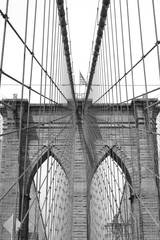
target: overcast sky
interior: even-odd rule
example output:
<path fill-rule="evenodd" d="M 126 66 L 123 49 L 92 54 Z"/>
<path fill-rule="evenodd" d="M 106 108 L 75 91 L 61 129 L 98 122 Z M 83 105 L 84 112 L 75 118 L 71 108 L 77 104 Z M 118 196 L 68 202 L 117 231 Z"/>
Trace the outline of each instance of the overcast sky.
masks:
<path fill-rule="evenodd" d="M 100 2 L 98 17 L 101 10 L 102 1 L 98 0 L 67 0 L 70 35 L 71 42 L 75 82 L 79 83 L 79 71 L 81 71 L 84 77 L 87 77 L 89 62 L 91 53 L 93 36 L 96 21 L 98 3 Z M 5 46 L 5 55 L 4 59 L 3 70 L 20 81 L 22 79 L 23 59 L 23 46 L 9 26 L 7 29 L 7 34 Z M 144 42 L 144 54 L 146 54 L 154 45 L 156 41 L 155 37 L 152 4 L 152 0 L 139 0 L 142 20 L 142 26 Z M 131 34 L 133 58 L 133 65 L 142 58 L 141 44 L 138 21 L 137 1 L 133 0 L 128 0 L 129 5 L 131 29 Z M 17 0 L 15 1 L 9 1 L 9 19 L 19 34 L 24 40 L 26 5 L 27 0 Z M 151 81 L 152 85 L 154 80 L 155 85 L 159 84 L 159 80 L 157 58 L 157 51 L 155 47 L 153 52 L 145 59 L 146 63 L 147 81 Z M 35 55 L 41 62 L 41 44 L 40 39 L 42 39 L 42 31 L 43 7 L 42 7 L 44 0 L 42 1 L 38 1 L 38 21 L 36 34 Z M 128 34 L 128 29 L 126 15 L 126 1 L 111 1 L 113 12 L 113 3 L 116 3 L 117 8 L 117 12 L 119 12 L 119 2 L 122 2 L 123 16 L 123 23 L 125 43 L 126 59 L 127 70 L 130 69 Z M 17 87 L 17 82 L 13 89 L 14 81 L 8 79 L 3 75 L 3 80 L 4 88 L 1 94 L 7 97 L 9 92 L 17 93 L 20 98 L 20 92 Z M 33 12 L 35 1 L 30 1 L 29 18 L 29 28 L 27 42 L 27 44 L 31 50 L 32 47 L 32 43 L 31 45 L 34 10 Z M 143 86 L 144 84 L 142 61 L 135 69 L 135 80 L 139 82 L 141 80 Z M 29 58 L 29 54 L 27 51 L 28 57 L 26 61 L 25 82 L 28 86 L 29 83 L 30 63 L 28 60 Z M 35 63 L 33 73 L 33 83 L 40 83 L 40 73 Z M 154 0 L 156 13 L 157 26 L 160 26 L 160 20 L 159 16 L 160 2 L 159 0 Z M 0 20 L 0 47 L 2 44 L 4 20 L 1 15 Z M 0 8 L 5 13 L 6 0 L 0 0 Z M 122 57 L 121 33 L 119 32 L 118 36 L 119 46 L 119 51 Z M 120 67 L 121 77 L 124 73 L 123 60 L 120 59 Z M 120 19 L 119 14 L 117 14 L 118 20 L 118 31 L 120 31 Z M 127 81 L 130 85 L 131 79 L 128 75 Z M 108 11 L 108 16 L 110 14 L 111 5 Z M 146 90 L 140 89 L 140 94 Z M 158 27 L 158 34 L 160 37 L 160 31 Z M 95 96 L 97 89 L 93 91 Z M 11 83 L 13 88 L 9 89 Z M 117 81 L 117 75 L 114 80 Z M 39 91 L 38 87 L 34 88 Z M 48 5 L 50 1 L 46 1 Z M 0 48 L 0 56 L 1 54 L 1 46 Z M 139 85 L 137 90 L 135 91 L 139 91 Z M 63 89 L 65 93 L 66 94 L 65 88 Z M 21 89 L 20 84 L 19 89 Z"/>
<path fill-rule="evenodd" d="M 76 81 L 79 80 L 79 70 L 81 71 L 85 78 L 86 78 L 87 74 L 90 56 L 92 46 L 92 42 L 97 11 L 98 4 L 99 0 L 80 0 L 82 1 L 76 0 L 67 0 L 69 21 L 71 40 L 72 51 L 74 66 L 74 71 L 76 79 Z"/>
<path fill-rule="evenodd" d="M 88 69 L 90 56 L 91 52 L 93 36 L 96 19 L 98 3 L 101 1 L 97 0 L 83 0 L 79 1 L 77 0 L 71 1 L 73 0 L 67 0 L 68 12 L 69 23 L 71 44 L 72 50 L 73 62 L 75 81 L 77 84 L 79 81 L 79 72 L 80 70 L 86 79 Z M 8 27 L 10 35 L 9 37 L 7 31 L 7 39 L 5 51 L 4 70 L 6 70 L 5 59 L 7 59 L 7 67 L 10 63 L 10 68 L 6 71 L 10 74 L 18 79 L 21 79 L 21 72 L 22 66 L 20 66 L 22 63 L 22 53 L 20 57 L 20 55 L 23 51 L 23 47 L 19 42 L 13 33 Z M 24 38 L 24 27 L 22 28 L 25 24 L 26 0 L 24 1 L 16 0 L 18 1 L 10 1 L 9 6 L 9 19 L 20 35 Z M 2 44 L 3 28 L 4 24 L 3 23 L 3 19 L 1 16 L 0 21 L 0 29 L 1 27 L 0 41 Z M 0 0 L 0 9 L 5 13 L 6 0 Z M 6 85 L 5 88 L 0 94 L 6 96 L 9 89 Z M 5 81 L 2 82 L 6 84 L 6 78 L 3 75 L 3 79 L 5 79 Z M 12 39 L 12 44 L 10 44 L 9 39 Z M 29 46 L 31 49 L 31 44 L 27 43 Z M 17 64 L 14 68 L 13 65 L 17 63 Z M 18 46 L 13 48 L 13 45 Z M 20 47 L 22 47 L 22 49 L 20 52 Z M 35 54 L 37 55 L 40 51 Z M 16 63 L 15 60 L 15 55 L 16 57 Z M 18 93 L 19 97 L 21 95 Z M 8 84 L 11 82 L 7 82 Z M 17 90 L 13 90 L 14 92 Z"/>

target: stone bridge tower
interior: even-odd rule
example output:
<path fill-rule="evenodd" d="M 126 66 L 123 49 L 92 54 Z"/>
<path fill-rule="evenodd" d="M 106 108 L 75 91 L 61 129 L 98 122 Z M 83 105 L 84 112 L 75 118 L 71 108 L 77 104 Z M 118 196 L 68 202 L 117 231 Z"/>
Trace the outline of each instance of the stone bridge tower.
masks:
<path fill-rule="evenodd" d="M 12 108 L 12 100 L 8 99 L 0 110 L 3 117 L 3 135 L 1 144 L 0 169 L 0 240 L 10 240 L 10 233 L 4 228 L 4 224 L 13 213 L 16 213 L 16 218 L 20 220 L 23 219 L 19 232 L 20 239 L 29 239 L 28 228 L 29 214 L 29 203 L 31 196 L 31 183 L 38 169 L 49 156 L 53 156 L 62 167 L 67 177 L 69 183 L 68 198 L 68 206 L 70 214 L 68 224 L 69 228 L 68 239 L 92 240 L 92 233 L 90 204 L 92 197 L 90 192 L 93 176 L 100 165 L 107 156 L 111 156 L 122 170 L 130 187 L 130 195 L 129 199 L 132 213 L 132 239 L 159 239 L 159 228 L 155 224 L 151 216 L 155 218 L 158 224 L 160 220 L 160 202 L 159 181 L 155 176 L 159 176 L 158 169 L 158 158 L 156 140 L 156 136 L 151 132 L 155 132 L 156 124 L 156 118 L 159 110 L 158 107 L 149 108 L 150 122 L 146 116 L 146 101 L 139 99 L 129 105 L 105 104 L 91 106 L 90 99 L 87 104 L 87 109 L 84 113 L 83 104 L 83 100 L 77 100 L 77 110 L 75 111 L 66 105 L 60 106 L 53 106 L 51 110 L 46 104 L 45 108 L 35 103 L 30 105 L 29 123 L 29 127 L 27 127 L 28 100 L 23 101 L 23 107 L 20 106 L 20 100 L 16 100 L 16 105 Z M 155 104 L 156 99 L 149 99 L 149 105 Z M 20 110 L 23 111 L 23 115 L 22 122 L 20 122 Z M 49 131 L 53 138 L 48 140 Z M 50 119 L 50 110 L 53 114 L 53 118 Z M 44 115 L 39 115 L 41 108 Z M 23 214 L 21 207 L 23 198 Z M 153 174 L 147 174 L 147 170 Z M 21 125 L 21 131 L 18 130 Z"/>

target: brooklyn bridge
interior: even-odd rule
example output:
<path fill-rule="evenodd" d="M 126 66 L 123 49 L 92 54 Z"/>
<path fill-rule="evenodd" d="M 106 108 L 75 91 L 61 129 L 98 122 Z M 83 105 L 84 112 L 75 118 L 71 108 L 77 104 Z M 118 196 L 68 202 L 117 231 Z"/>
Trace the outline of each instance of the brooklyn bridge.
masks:
<path fill-rule="evenodd" d="M 0 0 L 0 7 L 0 240 L 106 240 L 160 240 L 160 155 L 160 114 L 160 20 L 159 16 L 160 6 L 160 0 L 100 0 L 94 1 L 97 5 L 93 35 L 88 63 L 88 72 L 78 71 L 78 78 L 74 71 L 74 58 L 72 52 L 72 29 L 69 24 L 77 21 L 80 1 L 77 1 L 77 15 L 75 19 L 71 19 L 69 5 L 66 0 Z M 78 44 L 77 48 L 83 53 L 84 48 Z M 81 33 L 85 26 L 77 30 Z M 88 8 L 88 21 L 91 14 Z M 94 8 L 90 0 L 90 8 Z M 87 42 L 87 34 L 83 38 Z"/>

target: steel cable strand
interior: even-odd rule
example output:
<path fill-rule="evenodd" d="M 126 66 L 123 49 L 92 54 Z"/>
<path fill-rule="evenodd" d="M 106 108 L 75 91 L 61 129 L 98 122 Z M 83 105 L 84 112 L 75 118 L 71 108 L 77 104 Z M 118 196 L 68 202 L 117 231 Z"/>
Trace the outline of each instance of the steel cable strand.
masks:
<path fill-rule="evenodd" d="M 85 109 L 86 105 L 88 98 L 92 83 L 97 61 L 99 52 L 102 39 L 103 35 L 103 31 L 105 27 L 105 24 L 107 16 L 107 12 L 110 2 L 110 0 L 103 0 L 102 6 L 101 15 L 99 23 L 99 27 L 97 31 L 96 46 L 95 44 L 94 52 L 93 56 L 92 61 L 90 72 L 88 86 L 85 99 L 84 102 L 84 107 Z"/>
<path fill-rule="evenodd" d="M 40 165 L 38 165 L 39 163 L 38 164 L 37 159 L 42 158 L 43 155 L 46 150 L 51 149 L 54 145 L 54 141 L 56 140 L 57 136 L 58 136 L 62 133 L 64 128 L 66 128 L 68 124 L 69 124 L 71 120 L 68 121 L 68 122 L 56 136 L 48 145 L 49 146 L 44 146 L 40 149 L 39 150 L 38 154 L 38 158 L 36 153 L 35 157 L 36 155 L 36 158 L 25 170 L 17 179 L 7 191 L 0 197 L 0 201 L 2 201 L 2 200 L 19 181 L 23 176 L 34 164 L 38 166 Z M 41 150 L 41 153 L 39 153 L 40 152 Z"/>
<path fill-rule="evenodd" d="M 68 37 L 66 26 L 65 14 L 64 5 L 64 1 L 62 0 L 57 0 L 57 4 L 59 16 L 60 23 L 62 36 L 63 38 L 64 50 L 66 58 L 67 67 L 69 79 L 70 80 L 70 84 L 72 95 L 72 96 L 74 103 L 74 107 L 76 110 L 76 102 L 74 88 L 73 79 L 72 70 L 70 54 L 69 48 Z"/>
<path fill-rule="evenodd" d="M 24 43 L 25 43 L 23 47 L 23 59 L 22 76 L 21 94 L 20 109 L 20 116 L 19 125 L 18 140 L 19 138 L 18 145 L 18 165 L 17 178 L 19 177 L 20 173 L 21 154 L 22 138 L 22 134 L 21 130 L 22 126 L 23 110 L 24 91 L 24 85 L 23 85 L 25 80 L 26 66 L 26 46 L 28 34 L 28 27 L 29 9 L 29 0 L 27 0 L 26 10 L 25 14 L 25 38 Z M 12 232 L 13 240 L 15 239 L 16 229 L 16 217 L 18 212 L 17 208 L 18 204 L 19 192 L 19 190 L 20 192 L 18 183 L 17 181 L 16 188 L 15 205 L 15 207 L 13 219 L 13 227 Z M 23 195 L 22 197 L 22 201 L 24 201 Z M 25 164 L 24 162 L 24 168 L 25 166 L 26 162 Z M 22 177 L 25 178 L 25 175 Z M 23 189 L 22 191 L 24 191 Z M 23 205 L 23 202 L 22 203 Z"/>
<path fill-rule="evenodd" d="M 45 69 L 36 57 L 34 53 L 27 45 L 21 37 L 20 35 L 16 30 L 7 17 L 7 22 L 8 24 L 19 39 L 20 40 L 22 44 L 26 46 L 26 48 L 30 54 L 37 63 L 39 66 L 47 76 L 52 82 L 61 94 L 72 107 L 74 106 L 68 101 L 68 100 L 56 84 L 52 77 L 51 76 L 47 71 L 47 69 Z M 10 78 L 18 83 L 22 84 L 21 82 L 17 82 L 19 81 L 17 80 L 8 74 L 4 72 L 2 66 L 0 69 L 0 74 L 3 74 Z M 36 94 L 37 92 L 37 91 L 33 89 L 31 90 L 34 91 Z M 23 85 L 28 88 L 30 87 L 27 85 Z M 4 16 L 4 13 L 3 14 Z"/>
<path fill-rule="evenodd" d="M 0 88 L 1 86 L 1 82 L 2 74 L 1 69 L 3 68 L 4 54 L 5 47 L 6 35 L 7 26 L 8 14 L 9 4 L 9 0 L 7 0 L 6 3 L 6 8 L 5 15 L 0 9 L 0 13 L 1 15 L 4 19 L 4 28 L 3 33 L 2 48 L 1 52 L 0 65 Z"/>

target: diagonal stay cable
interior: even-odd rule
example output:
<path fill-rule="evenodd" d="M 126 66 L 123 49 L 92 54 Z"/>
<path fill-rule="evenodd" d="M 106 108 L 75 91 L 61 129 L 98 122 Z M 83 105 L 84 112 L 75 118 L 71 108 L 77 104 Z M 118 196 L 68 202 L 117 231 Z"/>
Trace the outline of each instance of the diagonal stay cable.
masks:
<path fill-rule="evenodd" d="M 141 61 L 149 55 L 157 46 L 158 45 L 160 44 L 160 41 L 158 41 L 144 56 L 142 56 L 140 60 L 135 63 L 132 67 L 133 68 L 131 68 L 125 73 L 124 74 L 119 80 L 118 78 L 118 81 L 113 84 L 104 94 L 93 103 L 91 104 L 94 105 L 96 103 L 102 98 L 110 91 L 119 83 L 120 83 L 121 80 L 127 75 L 131 72 L 132 72 L 133 69 L 140 63 L 141 63 Z M 146 93 L 145 94 L 146 96 Z"/>
<path fill-rule="evenodd" d="M 42 69 L 46 74 L 47 77 L 51 80 L 54 85 L 58 90 L 67 102 L 72 105 L 68 100 L 66 97 L 54 81 L 47 71 L 41 64 L 34 54 L 34 52 L 32 52 L 30 48 L 27 46 L 22 38 L 15 28 L 13 26 L 9 20 L 8 17 L 6 19 L 6 20 L 8 24 L 11 28 L 22 43 L 24 46 L 25 44 L 25 46 L 28 51 L 32 56 L 33 58 Z M 0 10 L 0 14 L 3 16 L 7 16 L 2 12 L 2 10 Z M 0 73 L 4 74 L 2 73 L 4 73 L 2 69 L 0 69 Z"/>
<path fill-rule="evenodd" d="M 30 86 L 27 85 L 21 82 L 17 79 L 11 76 L 5 72 L 1 69 L 0 68 L 0 72 L 6 76 L 7 77 L 13 80 L 23 86 L 29 89 L 32 89 L 30 90 L 37 94 L 46 99 L 54 103 L 59 106 L 64 106 L 62 104 L 58 103 L 55 101 L 49 98 L 43 94 L 37 91 Z M 69 103 L 67 99 L 67 101 L 70 105 L 70 101 Z"/>
<path fill-rule="evenodd" d="M 154 89 L 150 91 L 149 91 L 146 93 L 146 92 L 136 96 L 132 98 L 126 100 L 117 104 L 118 105 L 125 104 L 123 103 L 128 103 L 130 101 L 134 101 L 134 100 L 144 96 L 146 96 L 146 94 L 148 94 L 152 93 L 156 91 L 160 90 L 160 87 Z M 93 107 L 95 103 L 94 103 L 90 106 L 88 107 L 91 108 Z M 149 109 L 149 106 L 148 107 Z"/>
<path fill-rule="evenodd" d="M 33 128 L 38 128 L 38 127 L 47 125 L 51 123 L 58 122 L 59 122 L 59 120 L 63 119 L 73 114 L 71 113 L 67 115 L 56 119 L 54 120 L 50 120 L 50 121 L 37 124 L 32 125 L 27 127 L 21 128 L 21 132 L 22 131 Z M 18 132 L 20 130 L 15 130 L 13 131 L 12 131 L 0 134 L 0 137 L 3 136 Z"/>
<path fill-rule="evenodd" d="M 6 3 L 6 11 L 5 15 L 0 9 L 0 13 L 2 17 L 3 17 L 5 21 L 4 24 L 3 37 L 2 44 L 2 48 L 0 62 L 0 68 L 4 67 L 3 66 L 4 56 L 5 43 L 6 37 L 7 21 L 8 17 L 7 17 L 9 5 L 9 0 L 7 0 Z M 0 87 L 1 85 L 1 79 L 2 75 L 0 71 Z"/>
<path fill-rule="evenodd" d="M 17 179 L 9 188 L 0 198 L 0 201 L 4 199 L 4 198 L 10 191 L 19 181 L 28 170 L 37 162 L 37 157 L 25 170 Z M 44 146 L 40 149 L 41 151 L 44 149 L 51 149 L 53 146 L 54 142 L 56 139 L 63 131 L 67 126 L 68 125 L 70 124 L 72 118 L 70 118 L 70 119 L 67 123 L 61 130 L 54 138 L 48 146 Z M 42 151 L 41 156 L 43 155 L 43 153 Z"/>

